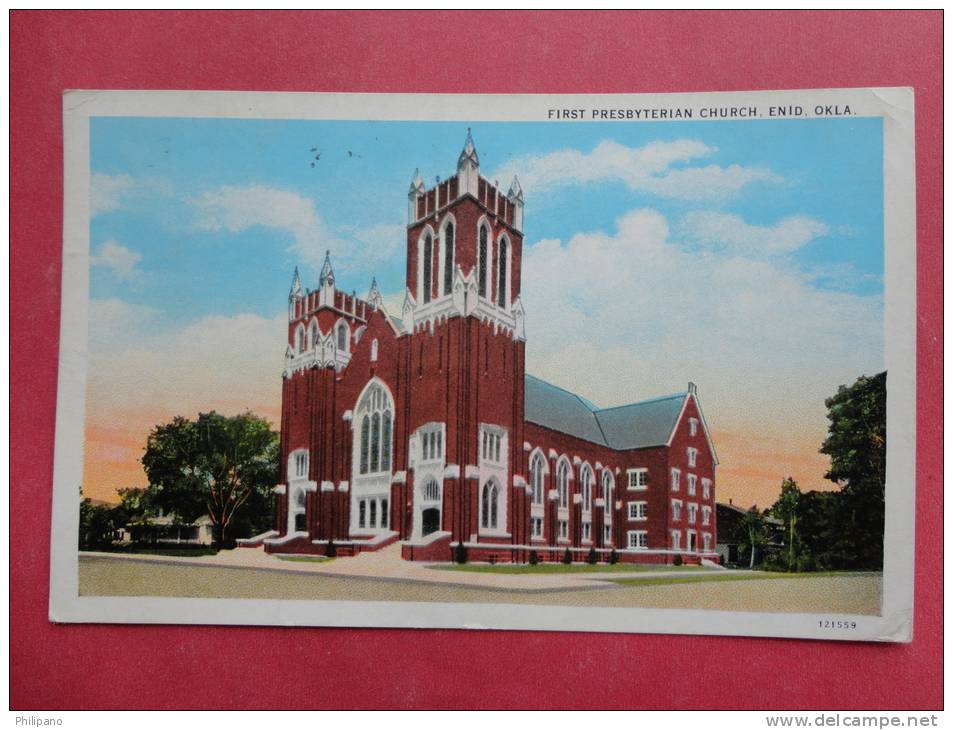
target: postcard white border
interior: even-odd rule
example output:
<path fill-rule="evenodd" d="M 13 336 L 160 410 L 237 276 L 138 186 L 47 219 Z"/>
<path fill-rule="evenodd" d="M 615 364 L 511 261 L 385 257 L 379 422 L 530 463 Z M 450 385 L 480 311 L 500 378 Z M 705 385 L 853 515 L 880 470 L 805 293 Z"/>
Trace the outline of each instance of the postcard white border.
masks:
<path fill-rule="evenodd" d="M 916 300 L 915 178 L 913 92 L 910 88 L 878 88 L 674 94 L 603 95 L 445 95 L 166 91 L 75 91 L 64 94 L 64 237 L 60 350 L 53 490 L 49 618 L 61 622 L 452 628 L 662 633 L 890 641 L 911 641 L 914 587 Z M 549 108 L 641 108 L 687 106 L 752 106 L 784 105 L 850 105 L 853 115 L 883 117 L 884 181 L 884 315 L 888 405 L 886 515 L 881 616 L 737 612 L 697 610 L 544 606 L 540 605 L 173 598 L 143 597 L 84 597 L 78 595 L 78 528 L 76 486 L 82 481 L 86 374 L 89 273 L 89 117 L 94 116 L 222 117 L 254 119 L 489 121 L 546 121 Z M 856 630 L 820 629 L 819 618 L 851 619 L 858 625 Z M 615 123 L 648 123 L 652 121 L 623 120 Z"/>

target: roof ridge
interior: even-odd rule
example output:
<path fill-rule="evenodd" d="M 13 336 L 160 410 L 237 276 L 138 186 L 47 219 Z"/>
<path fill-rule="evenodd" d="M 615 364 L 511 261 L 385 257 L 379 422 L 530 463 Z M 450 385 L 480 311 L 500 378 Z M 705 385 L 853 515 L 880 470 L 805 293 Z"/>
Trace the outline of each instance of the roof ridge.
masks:
<path fill-rule="evenodd" d="M 589 412 L 593 414 L 597 413 L 600 409 L 595 408 L 593 404 L 583 397 L 565 388 L 538 377 L 529 373 L 524 373 L 524 377 L 530 377 L 553 388 L 557 389 L 579 400 L 586 408 Z"/>
<path fill-rule="evenodd" d="M 602 412 L 624 408 L 672 399 L 683 398 L 687 396 L 689 392 L 679 392 L 663 396 L 659 396 L 639 401 L 635 401 L 630 403 L 598 409 L 593 412 L 597 415 Z"/>

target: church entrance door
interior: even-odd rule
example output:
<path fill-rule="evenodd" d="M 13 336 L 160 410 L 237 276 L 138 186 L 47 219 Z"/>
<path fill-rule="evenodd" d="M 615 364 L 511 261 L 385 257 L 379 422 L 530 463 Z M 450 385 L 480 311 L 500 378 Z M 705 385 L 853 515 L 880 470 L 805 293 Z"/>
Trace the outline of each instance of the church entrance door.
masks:
<path fill-rule="evenodd" d="M 440 529 L 440 510 L 436 508 L 430 508 L 422 511 L 422 535 L 425 536 L 430 534 Z"/>

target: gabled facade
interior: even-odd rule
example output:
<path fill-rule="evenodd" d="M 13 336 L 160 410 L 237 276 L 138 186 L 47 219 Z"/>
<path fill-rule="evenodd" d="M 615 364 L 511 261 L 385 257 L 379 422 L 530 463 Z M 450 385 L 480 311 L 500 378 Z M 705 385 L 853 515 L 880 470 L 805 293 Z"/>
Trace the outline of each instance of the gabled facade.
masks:
<path fill-rule="evenodd" d="M 296 270 L 289 296 L 288 338 L 283 378 L 281 436 L 282 483 L 276 487 L 277 523 L 273 532 L 245 544 L 264 543 L 267 551 L 327 553 L 331 542 L 338 556 L 379 548 L 399 540 L 404 558 L 446 561 L 462 542 L 471 560 L 526 561 L 533 550 L 541 561 L 562 559 L 567 547 L 575 560 L 585 560 L 593 548 L 601 562 L 614 552 L 621 560 L 670 562 L 677 554 L 690 561 L 715 557 L 715 454 L 693 385 L 685 393 L 612 409 L 597 409 L 582 399 L 525 373 L 525 316 L 521 296 L 524 198 L 516 178 L 506 193 L 481 176 L 477 152 L 469 133 L 454 175 L 428 189 L 416 173 L 408 193 L 406 291 L 399 319 L 386 312 L 375 280 L 366 299 L 338 291 L 328 253 L 315 291 L 303 288 Z"/>

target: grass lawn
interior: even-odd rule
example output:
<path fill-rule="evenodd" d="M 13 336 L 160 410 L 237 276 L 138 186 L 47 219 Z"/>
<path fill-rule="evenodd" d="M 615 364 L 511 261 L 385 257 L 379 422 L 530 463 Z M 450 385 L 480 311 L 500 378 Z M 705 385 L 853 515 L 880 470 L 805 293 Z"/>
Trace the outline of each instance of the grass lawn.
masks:
<path fill-rule="evenodd" d="M 285 554 L 274 556 L 281 560 L 295 562 L 326 563 L 335 560 L 324 556 L 306 555 L 299 555 Z"/>
<path fill-rule="evenodd" d="M 718 571 L 708 575 L 662 576 L 645 578 L 629 579 L 622 578 L 612 579 L 613 583 L 628 586 L 654 586 L 704 582 L 720 582 L 758 580 L 812 578 L 851 575 L 853 573 L 832 571 L 826 572 L 819 572 L 791 573 L 760 571 Z"/>
<path fill-rule="evenodd" d="M 117 548 L 109 548 L 103 549 L 107 552 L 113 552 L 127 554 L 139 554 L 163 556 L 194 557 L 213 555 L 219 553 L 219 548 L 211 546 L 202 546 L 198 545 L 193 547 L 179 548 L 140 546 L 125 546 Z"/>
<path fill-rule="evenodd" d="M 647 572 L 665 570 L 679 571 L 684 570 L 707 571 L 712 569 L 705 566 L 689 565 L 678 566 L 659 564 L 625 564 L 621 563 L 611 564 L 602 563 L 593 565 L 576 563 L 567 565 L 560 563 L 540 563 L 534 566 L 527 564 L 507 564 L 467 563 L 463 564 L 435 565 L 427 567 L 435 570 L 507 574 L 559 574 L 564 573 Z M 643 579 L 637 579 L 641 583 Z"/>

